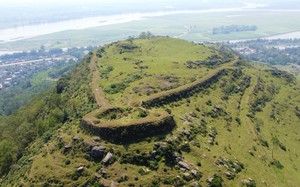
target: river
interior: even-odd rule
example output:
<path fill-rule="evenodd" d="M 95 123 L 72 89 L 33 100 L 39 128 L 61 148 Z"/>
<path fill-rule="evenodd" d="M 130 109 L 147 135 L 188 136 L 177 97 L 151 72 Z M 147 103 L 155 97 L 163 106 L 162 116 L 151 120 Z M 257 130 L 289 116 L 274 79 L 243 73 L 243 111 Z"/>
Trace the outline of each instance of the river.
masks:
<path fill-rule="evenodd" d="M 38 36 L 54 33 L 69 30 L 77 30 L 95 27 L 117 24 L 129 22 L 146 19 L 150 17 L 156 17 L 175 14 L 197 14 L 202 13 L 225 12 L 231 12 L 250 11 L 267 6 L 268 5 L 262 4 L 251 4 L 247 3 L 249 4 L 244 4 L 240 7 L 234 8 L 221 8 L 217 9 L 195 10 L 190 10 L 168 11 L 164 11 L 141 13 L 135 13 L 104 16 L 91 17 L 87 18 L 65 21 L 58 22 L 52 23 L 47 23 L 35 25 L 25 25 L 25 26 L 6 29 L 0 30 L 0 44 L 3 43 L 31 38 Z"/>
<path fill-rule="evenodd" d="M 263 38 L 266 39 L 295 39 L 295 38 L 299 39 L 300 37 L 300 31 L 295 31 L 297 32 L 292 32 L 280 34 L 267 37 Z"/>

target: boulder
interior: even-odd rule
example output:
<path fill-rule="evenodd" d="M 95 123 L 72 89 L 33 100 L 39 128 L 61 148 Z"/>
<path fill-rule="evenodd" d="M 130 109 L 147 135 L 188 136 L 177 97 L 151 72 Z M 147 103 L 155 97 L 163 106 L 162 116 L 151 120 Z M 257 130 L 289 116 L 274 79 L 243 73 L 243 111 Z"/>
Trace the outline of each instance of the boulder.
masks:
<path fill-rule="evenodd" d="M 70 144 L 68 146 L 67 144 L 64 148 L 63 152 L 65 153 L 69 151 L 72 147 Z"/>
<path fill-rule="evenodd" d="M 190 134 L 192 133 L 188 130 L 184 130 L 184 134 L 188 136 L 192 135 Z"/>
<path fill-rule="evenodd" d="M 207 186 L 211 186 L 213 178 L 214 177 L 208 177 L 206 181 Z"/>
<path fill-rule="evenodd" d="M 94 146 L 91 151 L 91 156 L 94 158 L 101 158 L 99 159 L 103 158 L 103 157 L 105 153 L 106 148 L 103 146 Z"/>
<path fill-rule="evenodd" d="M 93 140 L 96 142 L 100 142 L 102 140 L 98 137 L 94 137 Z"/>
<path fill-rule="evenodd" d="M 188 164 L 182 161 L 178 162 L 179 165 L 180 166 L 185 169 L 188 170 L 190 170 L 190 168 Z"/>
<path fill-rule="evenodd" d="M 188 173 L 184 173 L 183 175 L 183 179 L 189 181 L 192 179 L 191 175 Z"/>
<path fill-rule="evenodd" d="M 117 187 L 116 183 L 113 181 L 112 180 L 110 187 Z"/>
<path fill-rule="evenodd" d="M 150 170 L 147 168 L 141 168 L 140 170 L 139 168 L 139 173 L 142 175 L 146 175 L 150 173 Z"/>
<path fill-rule="evenodd" d="M 197 176 L 198 172 L 195 170 L 191 170 L 192 175 Z"/>
<path fill-rule="evenodd" d="M 104 164 L 108 164 L 112 158 L 113 154 L 112 156 L 112 153 L 108 152 L 103 160 L 103 161 Z"/>
<path fill-rule="evenodd" d="M 77 172 L 83 172 L 84 171 L 84 167 L 82 166 L 78 168 L 77 167 Z"/>
<path fill-rule="evenodd" d="M 77 136 L 75 136 L 73 137 L 72 138 L 73 141 L 78 141 L 79 139 L 79 137 Z"/>
<path fill-rule="evenodd" d="M 95 175 L 94 175 L 96 179 L 100 179 L 101 177 L 99 174 L 95 173 Z"/>
<path fill-rule="evenodd" d="M 199 182 L 193 182 L 192 185 L 194 187 L 200 187 L 200 186 Z"/>
<path fill-rule="evenodd" d="M 235 174 L 229 171 L 228 171 L 226 172 L 225 173 L 225 174 L 227 178 L 227 179 L 232 180 L 230 179 L 234 179 L 235 175 Z"/>

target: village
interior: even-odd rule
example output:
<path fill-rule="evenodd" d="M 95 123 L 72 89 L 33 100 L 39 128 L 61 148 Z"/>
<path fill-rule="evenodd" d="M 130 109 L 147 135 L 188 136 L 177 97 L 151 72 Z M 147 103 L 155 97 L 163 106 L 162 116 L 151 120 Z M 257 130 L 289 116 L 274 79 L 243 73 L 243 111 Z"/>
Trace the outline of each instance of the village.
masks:
<path fill-rule="evenodd" d="M 32 61 L 23 61 L 16 63 L 18 62 L 6 62 L 5 65 L 0 65 L 0 89 L 7 89 L 16 85 L 22 80 L 30 78 L 35 74 L 45 70 L 48 69 L 53 68 L 58 65 L 56 64 L 62 62 L 72 64 L 78 60 L 77 58 L 73 57 L 74 58 L 68 57 L 63 57 L 59 58 L 55 58 L 39 59 Z"/>
<path fill-rule="evenodd" d="M 51 78 L 57 79 L 59 75 L 65 72 L 69 69 L 85 55 L 90 50 L 95 47 L 88 47 L 77 48 L 61 49 L 51 49 L 47 51 L 43 48 L 37 51 L 23 52 L 8 54 L 0 56 L 0 90 L 6 90 L 15 86 L 19 85 L 20 82 L 25 80 L 30 79 L 35 75 L 42 72 L 51 70 L 58 75 L 50 75 L 50 79 Z M 29 80 L 27 86 L 31 87 Z"/>

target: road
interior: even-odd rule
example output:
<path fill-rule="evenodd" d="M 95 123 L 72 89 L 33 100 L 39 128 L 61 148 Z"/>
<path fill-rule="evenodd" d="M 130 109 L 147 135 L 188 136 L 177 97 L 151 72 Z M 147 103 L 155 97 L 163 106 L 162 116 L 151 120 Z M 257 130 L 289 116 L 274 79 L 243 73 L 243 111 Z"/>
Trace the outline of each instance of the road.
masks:
<path fill-rule="evenodd" d="M 63 60 L 63 58 L 48 58 L 44 59 L 40 59 L 36 60 L 25 61 L 13 63 L 7 64 L 1 64 L 0 67 L 5 67 L 19 65 L 34 63 L 45 62 L 43 61 L 58 60 Z"/>

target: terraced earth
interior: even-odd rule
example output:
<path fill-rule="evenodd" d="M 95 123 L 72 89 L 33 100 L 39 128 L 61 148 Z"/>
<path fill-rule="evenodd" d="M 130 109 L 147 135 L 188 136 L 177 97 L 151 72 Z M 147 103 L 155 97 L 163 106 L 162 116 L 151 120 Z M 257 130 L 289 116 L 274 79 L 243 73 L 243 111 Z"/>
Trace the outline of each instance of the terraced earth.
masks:
<path fill-rule="evenodd" d="M 276 187 L 286 186 L 299 187 L 300 154 L 299 139 L 300 129 L 300 83 L 298 79 L 287 73 L 264 65 L 247 62 L 223 46 L 194 44 L 186 41 L 167 37 L 147 38 L 121 41 L 106 45 L 92 52 L 72 72 L 58 82 L 59 93 L 54 93 L 46 101 L 50 103 L 44 105 L 45 110 L 55 106 L 55 111 L 49 112 L 53 117 L 65 114 L 68 118 L 55 129 L 48 132 L 28 147 L 21 159 L 13 166 L 11 172 L 0 183 L 4 186 L 147 186 L 243 186 L 247 187 L 264 186 Z"/>
<path fill-rule="evenodd" d="M 204 46 L 189 43 L 179 40 L 158 37 L 150 40 L 144 40 L 125 41 L 106 46 L 95 51 L 95 55 L 91 59 L 89 67 L 93 73 L 91 87 L 99 108 L 89 113 L 83 117 L 83 126 L 91 132 L 111 141 L 123 141 L 141 138 L 145 138 L 152 135 L 160 134 L 173 129 L 176 125 L 172 115 L 161 109 L 150 110 L 153 107 L 157 107 L 187 97 L 198 92 L 206 86 L 219 79 L 226 71 L 236 69 L 232 66 L 237 62 L 237 58 L 224 57 L 213 49 L 207 50 Z M 182 57 L 181 51 L 174 49 L 171 56 L 164 51 L 160 51 L 175 42 L 184 44 L 190 53 L 187 57 Z M 213 68 L 204 68 L 209 63 L 218 64 Z M 159 46 L 161 49 L 157 49 L 156 41 L 163 43 Z M 172 69 L 168 72 L 164 69 L 168 66 Z M 158 68 L 159 64 L 163 64 L 163 68 Z M 137 134 L 133 138 L 132 134 Z"/>

